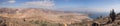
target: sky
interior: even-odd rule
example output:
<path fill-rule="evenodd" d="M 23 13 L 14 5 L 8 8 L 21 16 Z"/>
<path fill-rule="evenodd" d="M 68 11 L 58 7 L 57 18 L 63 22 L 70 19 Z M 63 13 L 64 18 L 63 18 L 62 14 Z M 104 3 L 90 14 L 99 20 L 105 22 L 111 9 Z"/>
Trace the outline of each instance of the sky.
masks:
<path fill-rule="evenodd" d="M 54 9 L 63 10 L 68 11 L 66 10 L 73 11 L 83 11 L 96 12 L 108 12 L 112 9 L 115 9 L 116 12 L 120 12 L 120 0 L 0 0 L 0 7 L 30 7 L 43 8 L 47 8 Z"/>

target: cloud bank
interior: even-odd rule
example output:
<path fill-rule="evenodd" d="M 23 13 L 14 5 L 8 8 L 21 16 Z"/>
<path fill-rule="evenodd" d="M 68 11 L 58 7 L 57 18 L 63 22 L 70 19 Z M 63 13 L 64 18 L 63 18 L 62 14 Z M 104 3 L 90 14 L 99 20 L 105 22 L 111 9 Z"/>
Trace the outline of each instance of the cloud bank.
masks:
<path fill-rule="evenodd" d="M 15 0 L 9 0 L 8 3 L 12 4 L 16 2 Z"/>
<path fill-rule="evenodd" d="M 20 4 L 16 7 L 34 7 L 39 8 L 37 7 L 42 8 L 40 7 L 45 8 L 52 8 L 56 5 L 55 4 L 54 0 L 26 0 L 25 2 L 17 3 L 19 1 L 15 0 L 6 0 L 3 2 L 1 2 L 1 4 L 6 5 L 10 5 L 11 7 L 11 5 L 15 7 L 14 5 L 16 4 Z M 24 0 L 20 0 L 22 1 Z"/>
<path fill-rule="evenodd" d="M 46 7 L 44 8 L 49 7 L 54 7 L 55 5 L 54 1 L 52 0 L 39 0 L 37 1 L 33 1 L 29 2 L 25 2 L 21 5 L 28 6 L 33 6 L 42 7 Z"/>

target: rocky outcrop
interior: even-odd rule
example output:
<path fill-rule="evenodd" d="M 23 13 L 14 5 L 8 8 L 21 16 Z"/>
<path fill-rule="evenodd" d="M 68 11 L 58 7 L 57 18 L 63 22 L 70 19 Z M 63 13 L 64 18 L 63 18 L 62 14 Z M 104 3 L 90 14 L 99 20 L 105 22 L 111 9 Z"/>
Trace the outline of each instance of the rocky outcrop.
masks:
<path fill-rule="evenodd" d="M 99 24 L 99 26 L 120 26 L 119 22 L 120 24 L 120 14 L 116 14 L 118 15 L 114 14 L 117 16 L 113 18 L 116 18 L 114 19 L 108 16 L 107 17 L 103 17 L 98 19 L 93 20 L 98 23 L 96 24 Z M 110 18 L 111 18 L 111 19 L 110 20 Z M 113 22 L 113 20 L 114 20 L 114 21 Z"/>

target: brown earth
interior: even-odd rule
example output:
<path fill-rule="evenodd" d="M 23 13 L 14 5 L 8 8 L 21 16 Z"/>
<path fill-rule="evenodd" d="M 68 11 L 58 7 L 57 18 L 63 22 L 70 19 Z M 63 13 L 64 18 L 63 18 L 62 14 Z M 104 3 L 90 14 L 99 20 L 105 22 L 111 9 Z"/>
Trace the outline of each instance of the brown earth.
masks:
<path fill-rule="evenodd" d="M 25 9 L 24 8 L 22 9 L 22 8 L 2 8 L 0 9 L 0 26 L 44 26 L 45 24 L 46 26 L 49 25 L 49 26 L 64 26 L 60 24 L 64 24 L 65 23 L 65 24 L 80 23 L 83 22 L 83 20 L 92 21 L 92 19 L 89 18 L 87 14 L 79 14 L 79 13 L 66 13 L 62 11 L 49 10 L 49 9 L 27 8 L 27 9 Z M 46 25 L 46 24 L 48 24 Z M 41 25 L 42 24 L 42 25 Z"/>

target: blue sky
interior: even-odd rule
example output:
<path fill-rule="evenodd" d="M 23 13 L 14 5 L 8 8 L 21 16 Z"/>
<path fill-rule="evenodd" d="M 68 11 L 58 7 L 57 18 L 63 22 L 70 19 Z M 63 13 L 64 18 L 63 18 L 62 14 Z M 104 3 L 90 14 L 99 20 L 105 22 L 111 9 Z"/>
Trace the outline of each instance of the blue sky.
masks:
<path fill-rule="evenodd" d="M 0 0 L 0 7 L 35 7 L 39 8 L 37 7 L 42 8 L 54 8 L 60 10 L 65 10 L 78 11 L 86 11 L 99 12 L 107 12 L 112 9 L 115 9 L 117 13 L 118 12 L 120 11 L 119 7 L 120 9 L 120 0 Z"/>
<path fill-rule="evenodd" d="M 71 7 L 84 7 L 97 8 L 107 8 L 111 6 L 117 5 L 119 6 L 120 2 L 120 0 L 52 0 L 56 7 L 58 8 Z M 41 0 L 0 0 L 0 6 L 21 6 L 22 3 L 35 1 L 43 1 Z M 11 4 L 7 1 L 16 1 L 12 4 Z M 2 3 L 6 3 L 7 4 L 2 4 Z M 119 8 L 117 6 L 115 7 Z"/>
<path fill-rule="evenodd" d="M 55 5 L 54 6 L 58 8 L 69 7 L 80 7 L 84 6 L 80 3 L 82 3 L 81 0 L 53 0 L 53 2 Z M 39 1 L 41 0 L 0 0 L 1 4 L 0 2 L 1 5 L 0 6 L 8 6 L 6 7 L 11 6 L 21 6 L 21 4 L 27 2 Z M 7 1 L 16 1 L 12 4 L 11 4 Z M 2 4 L 2 3 L 6 3 L 7 4 Z"/>

